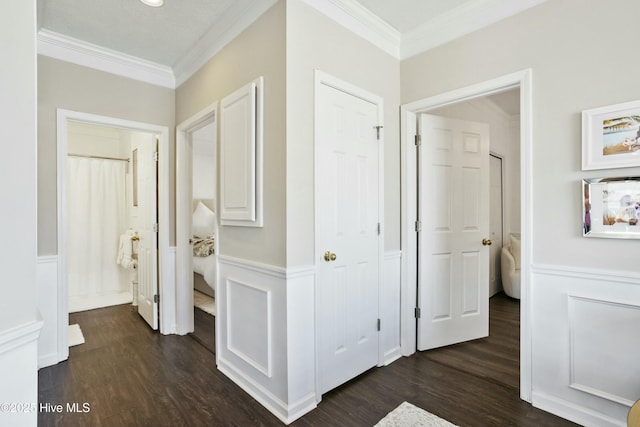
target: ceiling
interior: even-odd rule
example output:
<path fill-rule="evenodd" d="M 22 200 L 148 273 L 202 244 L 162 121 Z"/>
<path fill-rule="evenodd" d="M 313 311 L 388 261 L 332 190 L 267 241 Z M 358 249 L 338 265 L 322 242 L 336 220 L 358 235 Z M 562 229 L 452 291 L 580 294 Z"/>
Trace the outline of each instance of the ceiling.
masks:
<path fill-rule="evenodd" d="M 39 41 L 54 38 L 54 44 L 60 45 L 60 39 L 77 52 L 81 48 L 119 56 L 148 63 L 153 66 L 164 67 L 179 82 L 204 63 L 194 64 L 195 59 L 207 61 L 215 52 L 210 45 L 227 43 L 279 0 L 165 0 L 163 7 L 155 8 L 144 5 L 138 0 L 37 0 Z M 351 29 L 366 26 L 374 29 L 363 35 L 400 59 L 455 38 L 540 3 L 546 0 L 421 0 L 300 0 L 328 15 L 335 13 L 346 15 L 354 24 Z M 400 42 L 410 45 L 405 55 L 401 50 Z M 379 44 L 369 36 L 381 35 Z M 41 51 L 39 44 L 39 52 L 51 56 L 56 55 Z M 425 42 L 416 47 L 415 40 Z"/>

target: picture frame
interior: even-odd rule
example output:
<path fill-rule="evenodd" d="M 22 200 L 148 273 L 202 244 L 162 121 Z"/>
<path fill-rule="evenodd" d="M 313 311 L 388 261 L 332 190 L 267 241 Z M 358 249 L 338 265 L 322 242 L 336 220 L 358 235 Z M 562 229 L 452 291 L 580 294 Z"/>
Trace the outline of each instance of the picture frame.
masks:
<path fill-rule="evenodd" d="M 132 151 L 132 203 L 133 207 L 138 207 L 138 150 L 137 148 Z"/>
<path fill-rule="evenodd" d="M 589 170 L 630 167 L 640 166 L 640 100 L 582 111 L 582 170 Z"/>
<path fill-rule="evenodd" d="M 610 178 L 588 178 L 582 180 L 583 200 L 583 237 L 593 237 L 627 239 L 640 239 L 640 176 L 634 177 Z"/>

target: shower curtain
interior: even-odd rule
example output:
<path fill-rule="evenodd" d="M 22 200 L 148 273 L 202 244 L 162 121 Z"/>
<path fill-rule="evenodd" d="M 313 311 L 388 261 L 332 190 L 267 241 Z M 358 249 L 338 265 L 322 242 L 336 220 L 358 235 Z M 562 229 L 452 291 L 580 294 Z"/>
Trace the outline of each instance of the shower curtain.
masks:
<path fill-rule="evenodd" d="M 126 177 L 126 162 L 122 161 L 87 158 L 67 157 L 68 176 L 68 209 L 67 239 L 68 261 L 67 267 L 69 312 L 79 311 L 123 303 L 131 302 L 131 287 L 128 272 L 116 264 L 119 237 L 127 228 Z"/>

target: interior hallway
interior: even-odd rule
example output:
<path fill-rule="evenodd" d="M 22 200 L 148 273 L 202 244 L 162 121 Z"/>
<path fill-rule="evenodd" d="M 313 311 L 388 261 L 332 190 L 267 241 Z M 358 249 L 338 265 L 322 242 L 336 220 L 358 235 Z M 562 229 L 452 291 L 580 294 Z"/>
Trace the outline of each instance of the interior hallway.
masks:
<path fill-rule="evenodd" d="M 39 413 L 39 426 L 282 426 L 281 422 L 215 368 L 215 355 L 189 336 L 163 336 L 150 330 L 129 304 L 70 314 L 70 324 L 80 323 L 87 343 L 70 348 L 70 360 L 39 371 L 39 402 L 55 404 L 88 403 L 91 411 L 84 413 Z M 443 349 L 436 352 L 423 352 L 397 361 L 385 368 L 375 368 L 325 395 L 317 408 L 291 425 L 300 426 L 372 426 L 404 400 L 461 426 L 568 426 L 574 424 L 532 407 L 519 399 L 517 390 L 495 378 L 486 378 L 479 373 L 457 368 L 446 361 Z M 462 354 L 476 352 L 457 345 Z"/>

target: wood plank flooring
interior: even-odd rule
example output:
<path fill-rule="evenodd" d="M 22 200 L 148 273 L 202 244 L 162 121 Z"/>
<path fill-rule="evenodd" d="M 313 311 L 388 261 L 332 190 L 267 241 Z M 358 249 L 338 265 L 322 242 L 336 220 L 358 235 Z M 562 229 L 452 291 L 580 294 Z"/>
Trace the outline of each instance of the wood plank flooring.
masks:
<path fill-rule="evenodd" d="M 211 315 L 200 309 L 194 307 L 194 332 L 189 335 L 211 352 L 215 354 L 215 316 Z"/>
<path fill-rule="evenodd" d="M 63 404 L 88 403 L 91 411 L 84 413 L 39 413 L 39 426 L 282 426 L 281 422 L 215 368 L 215 355 L 189 336 L 163 336 L 150 330 L 130 305 L 124 305 L 70 315 L 70 323 L 79 323 L 85 335 L 86 344 L 70 348 L 70 360 L 39 371 L 39 403 Z M 574 424 L 537 409 L 519 399 L 517 390 L 495 378 L 487 378 L 480 373 L 462 369 L 447 361 L 448 357 L 460 359 L 460 355 L 433 355 L 429 352 L 422 352 L 399 360 L 384 368 L 374 368 L 346 384 L 324 395 L 318 408 L 291 424 L 297 426 L 372 426 L 403 401 L 408 401 L 461 426 L 569 426 Z"/>
<path fill-rule="evenodd" d="M 429 360 L 440 363 L 495 383 L 509 387 L 519 392 L 520 370 L 519 360 L 520 342 L 520 301 L 509 297 L 502 292 L 489 299 L 490 320 L 489 325 L 489 337 L 458 344 L 428 351 L 425 355 Z"/>

